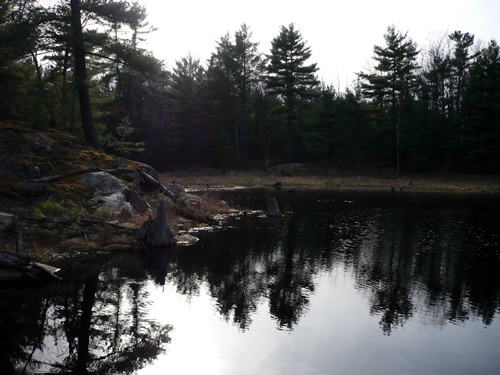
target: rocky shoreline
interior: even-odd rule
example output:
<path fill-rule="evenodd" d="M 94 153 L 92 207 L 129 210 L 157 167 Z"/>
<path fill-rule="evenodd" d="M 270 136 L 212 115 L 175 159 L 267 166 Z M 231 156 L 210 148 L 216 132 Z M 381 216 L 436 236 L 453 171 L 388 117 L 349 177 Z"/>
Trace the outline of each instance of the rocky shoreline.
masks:
<path fill-rule="evenodd" d="M 219 225 L 212 215 L 227 212 L 230 208 L 223 202 L 209 202 L 210 210 L 205 209 L 207 202 L 200 196 L 186 193 L 183 187 L 174 183 L 163 185 L 155 168 L 132 160 L 107 155 L 94 150 L 85 142 L 66 133 L 51 129 L 33 129 L 19 123 L 0 123 L 0 242 L 0 249 L 10 251 L 21 250 L 37 261 L 48 261 L 94 252 L 98 249 L 108 251 L 132 251 L 144 248 L 143 241 L 137 240 L 137 232 L 142 225 L 156 215 L 158 205 L 163 201 L 165 216 L 178 244 L 184 246 L 197 242 L 196 238 L 187 234 L 186 229 L 199 225 Z"/>

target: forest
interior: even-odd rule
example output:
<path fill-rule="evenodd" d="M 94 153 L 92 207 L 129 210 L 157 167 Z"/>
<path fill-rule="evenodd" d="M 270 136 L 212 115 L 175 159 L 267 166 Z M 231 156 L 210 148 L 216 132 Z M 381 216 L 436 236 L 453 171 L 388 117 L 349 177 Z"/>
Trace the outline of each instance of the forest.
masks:
<path fill-rule="evenodd" d="M 344 163 L 353 166 L 382 163 L 399 172 L 447 170 L 460 172 L 491 173 L 500 171 L 500 47 L 494 39 L 482 46 L 470 32 L 456 31 L 424 46 L 418 46 L 407 33 L 389 25 L 384 35 L 385 45 L 373 46 L 373 69 L 357 73 L 350 87 L 343 90 L 318 79 L 319 66 L 310 62 L 314 46 L 309 46 L 296 24 L 280 26 L 269 51 L 259 51 L 259 43 L 253 40 L 251 27 L 245 24 L 214 42 L 214 50 L 208 60 L 203 62 L 191 55 L 180 57 L 171 69 L 141 46 L 144 37 L 156 29 L 147 22 L 147 11 L 138 1 L 112 0 L 38 1 L 34 0 L 1 0 L 0 7 L 0 121 L 23 121 L 34 128 L 53 127 L 86 139 L 95 149 L 145 162 L 161 170 L 195 167 L 236 168 L 254 167 L 265 168 L 284 162 Z"/>

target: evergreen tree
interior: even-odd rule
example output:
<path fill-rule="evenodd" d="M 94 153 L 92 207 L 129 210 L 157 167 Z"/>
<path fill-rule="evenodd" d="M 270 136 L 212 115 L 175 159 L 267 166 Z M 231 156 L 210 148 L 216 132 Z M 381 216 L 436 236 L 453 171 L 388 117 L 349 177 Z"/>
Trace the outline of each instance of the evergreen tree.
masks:
<path fill-rule="evenodd" d="M 246 24 L 243 24 L 240 29 L 235 34 L 234 56 L 235 60 L 235 81 L 240 104 L 239 122 L 241 131 L 241 164 L 246 165 L 248 161 L 249 102 L 249 98 L 252 91 L 261 80 L 264 69 L 264 60 L 261 54 L 258 50 L 258 44 L 251 41 L 252 34 Z"/>
<path fill-rule="evenodd" d="M 35 117 L 29 119 L 37 124 L 66 127 L 69 81 L 73 78 L 79 98 L 82 126 L 86 139 L 96 147 L 100 147 L 93 115 L 96 105 L 91 103 L 91 91 L 98 83 L 92 78 L 97 74 L 110 88 L 117 83 L 106 79 L 109 60 L 116 63 L 117 71 L 120 64 L 126 65 L 128 71 L 143 72 L 158 71 L 159 63 L 144 51 L 137 48 L 136 41 L 144 25 L 145 8 L 127 1 L 89 0 L 74 0 L 55 4 L 43 3 L 37 7 L 35 1 L 5 2 L 0 9 L 0 41 L 16 33 L 15 41 L 9 49 L 9 63 L 13 66 L 23 63 L 23 71 L 28 58 L 32 60 L 32 65 L 35 70 L 36 83 L 31 90 L 37 97 L 33 101 Z M 105 28 L 111 25 L 117 30 L 124 24 L 129 28 L 130 38 L 124 30 L 120 40 L 111 36 Z M 125 113 L 117 124 L 127 116 L 133 119 L 133 113 Z M 60 93 L 54 92 L 53 87 L 60 87 Z M 23 111 L 31 111 L 30 105 Z M 54 94 L 60 98 L 55 102 Z M 22 42 L 18 43 L 20 34 Z M 18 79 L 20 71 L 16 74 Z M 95 97 L 92 101 L 97 102 Z"/>
<path fill-rule="evenodd" d="M 36 57 L 36 52 L 39 42 L 39 25 L 43 17 L 42 9 L 38 7 L 35 0 L 25 1 L 1 1 L 0 6 L 0 119 L 19 119 L 32 122 L 41 117 L 42 105 L 44 97 L 41 85 L 41 70 Z"/>
<path fill-rule="evenodd" d="M 431 161 L 436 164 L 442 163 L 444 159 L 444 153 L 445 131 L 448 127 L 450 110 L 452 102 L 450 90 L 451 68 L 451 49 L 449 43 L 449 37 L 446 35 L 428 47 L 419 81 L 419 102 L 420 110 L 425 113 L 426 117 L 424 121 L 429 125 L 428 130 L 428 137 L 426 141 L 429 148 L 430 156 Z"/>
<path fill-rule="evenodd" d="M 362 156 L 363 146 L 363 138 L 365 134 L 364 128 L 366 123 L 364 112 L 361 107 L 361 103 L 359 98 L 352 90 L 348 89 L 344 92 L 337 91 L 331 86 L 323 86 L 319 98 L 312 107 L 313 115 L 307 129 L 304 133 L 305 151 L 306 155 L 310 160 L 327 161 L 331 164 L 336 159 L 354 165 L 359 162 Z"/>
<path fill-rule="evenodd" d="M 282 26 L 280 30 L 280 34 L 272 40 L 271 52 L 267 69 L 267 87 L 270 92 L 278 97 L 283 104 L 281 109 L 285 115 L 287 123 L 287 132 L 286 136 L 287 150 L 287 158 L 289 162 L 295 157 L 295 152 L 294 141 L 299 133 L 300 126 L 302 119 L 302 110 L 305 103 L 317 95 L 316 87 L 319 83 L 314 73 L 318 70 L 317 64 L 306 65 L 307 60 L 311 57 L 311 49 L 307 46 L 300 33 L 292 23 L 288 27 Z"/>
<path fill-rule="evenodd" d="M 238 99 L 236 81 L 236 70 L 235 47 L 228 32 L 217 43 L 216 50 L 211 56 L 209 63 L 207 74 L 207 94 L 208 104 L 210 108 L 210 121 L 212 153 L 213 160 L 210 163 L 217 164 L 227 161 L 236 159 L 239 166 L 241 163 L 241 154 L 239 148 L 239 135 L 238 126 L 239 106 L 240 102 Z"/>
<path fill-rule="evenodd" d="M 320 93 L 320 98 L 311 108 L 315 114 L 314 119 L 311 124 L 308 124 L 307 129 L 304 133 L 305 153 L 308 159 L 313 160 L 327 160 L 331 164 L 336 153 L 334 141 L 337 130 L 337 115 L 335 106 L 337 98 L 337 93 L 332 86 L 323 86 Z"/>
<path fill-rule="evenodd" d="M 190 54 L 188 56 L 176 62 L 176 66 L 173 70 L 171 87 L 168 92 L 167 111 L 170 115 L 169 150 L 169 156 L 180 161 L 184 167 L 191 163 L 196 161 L 196 156 L 203 159 L 202 144 L 204 141 L 202 134 L 204 130 L 205 112 L 203 105 L 204 100 L 203 95 L 205 83 L 205 72 L 198 59 L 193 58 Z"/>
<path fill-rule="evenodd" d="M 498 146 L 500 142 L 500 49 L 496 41 L 491 41 L 487 48 L 483 49 L 470 70 L 470 77 L 465 87 L 463 99 L 463 111 L 464 123 L 461 143 L 464 156 L 464 167 L 468 170 L 478 170 L 488 172 L 496 172 L 500 170 L 500 154 Z"/>
<path fill-rule="evenodd" d="M 248 138 L 250 117 L 249 110 L 250 95 L 253 89 L 261 79 L 264 66 L 264 61 L 258 49 L 258 44 L 251 41 L 252 34 L 247 25 L 243 24 L 234 35 L 234 41 L 228 33 L 218 41 L 215 53 L 211 56 L 209 71 L 211 91 L 211 98 L 216 109 L 223 101 L 227 107 L 222 113 L 214 113 L 215 117 L 223 116 L 221 120 L 225 123 L 228 134 L 234 134 L 234 146 L 238 164 L 244 166 L 248 161 Z"/>
<path fill-rule="evenodd" d="M 462 109 L 463 97 L 469 76 L 469 69 L 480 52 L 473 53 L 472 48 L 474 44 L 474 35 L 468 33 L 464 33 L 456 31 L 448 36 L 454 47 L 451 59 L 451 69 L 448 89 L 450 98 L 448 106 L 448 117 L 447 126 L 445 130 L 446 142 L 445 140 L 446 160 L 446 165 L 450 168 L 455 169 L 459 167 L 460 157 L 462 153 L 462 145 L 461 140 L 463 136 L 463 118 Z"/>
<path fill-rule="evenodd" d="M 397 169 L 399 173 L 400 167 L 400 125 L 407 125 L 408 116 L 405 116 L 409 110 L 415 97 L 416 79 L 416 71 L 418 67 L 416 63 L 416 58 L 419 53 L 415 43 L 404 34 L 395 31 L 394 26 L 390 26 L 384 36 L 386 47 L 374 46 L 374 59 L 377 63 L 374 72 L 369 74 L 359 73 L 359 76 L 362 80 L 362 92 L 379 110 L 381 115 L 378 122 L 379 133 L 389 135 L 395 133 L 395 142 Z M 387 146 L 393 143 L 383 135 L 382 139 Z"/>
<path fill-rule="evenodd" d="M 81 19 L 81 8 L 79 0 L 71 0 L 71 13 L 72 35 L 72 41 L 75 64 L 75 82 L 79 99 L 80 110 L 82 121 L 82 127 L 85 135 L 85 139 L 93 146 L 99 150 L 100 146 L 93 120 L 90 98 L 87 79 L 88 79 L 85 57 L 85 49 Z"/>
<path fill-rule="evenodd" d="M 469 33 L 463 33 L 459 31 L 456 31 L 448 36 L 454 44 L 454 53 L 451 62 L 452 73 L 451 75 L 452 83 L 451 88 L 453 100 L 453 110 L 455 114 L 459 114 L 463 97 L 463 93 L 468 79 L 470 66 L 471 66 L 474 60 L 479 54 L 479 52 L 475 53 L 471 53 L 471 49 L 474 44 L 474 36 Z"/>
<path fill-rule="evenodd" d="M 281 105 L 274 95 L 270 95 L 265 88 L 265 84 L 261 83 L 254 88 L 251 98 L 252 120 L 254 126 L 256 135 L 259 140 L 259 147 L 263 152 L 265 167 L 268 170 L 271 159 L 271 146 L 281 137 L 279 137 L 283 132 L 283 123 L 279 117 L 273 115 L 273 108 L 276 108 Z M 273 155 L 276 155 L 279 150 L 275 150 L 273 146 Z"/>

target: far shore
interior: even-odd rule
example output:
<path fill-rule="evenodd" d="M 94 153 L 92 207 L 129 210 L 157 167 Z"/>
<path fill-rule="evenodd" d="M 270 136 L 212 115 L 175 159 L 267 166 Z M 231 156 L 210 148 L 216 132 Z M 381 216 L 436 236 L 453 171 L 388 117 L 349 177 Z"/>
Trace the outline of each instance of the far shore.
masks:
<path fill-rule="evenodd" d="M 274 186 L 278 183 L 283 188 L 305 187 L 342 188 L 373 188 L 438 192 L 463 193 L 500 193 L 500 175 L 458 174 L 454 173 L 402 174 L 398 175 L 393 172 L 388 173 L 379 171 L 361 174 L 347 173 L 339 174 L 325 170 L 310 169 L 306 167 L 293 169 L 272 169 L 267 171 L 256 169 L 244 170 L 203 169 L 195 170 L 171 171 L 159 173 L 163 184 L 175 183 L 191 189 L 222 189 L 238 187 L 269 187 Z"/>

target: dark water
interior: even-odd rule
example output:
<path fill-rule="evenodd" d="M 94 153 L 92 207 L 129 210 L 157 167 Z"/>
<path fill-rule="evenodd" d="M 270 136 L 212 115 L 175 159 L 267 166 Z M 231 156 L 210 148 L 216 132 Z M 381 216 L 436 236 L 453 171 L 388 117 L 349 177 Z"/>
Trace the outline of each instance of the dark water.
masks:
<path fill-rule="evenodd" d="M 97 262 L 77 266 L 65 265 L 64 281 L 27 291 L 0 291 L 0 373 L 12 373 L 15 367 L 36 373 L 189 374 L 500 374 L 500 329 L 499 325 L 500 269 L 500 195 L 459 195 L 365 191 L 300 190 L 294 192 L 254 189 L 219 193 L 234 205 L 254 209 L 264 209 L 267 197 L 275 196 L 286 215 L 277 221 L 255 214 L 229 218 L 229 228 L 196 234 L 201 240 L 194 246 L 147 254 L 102 255 Z"/>

